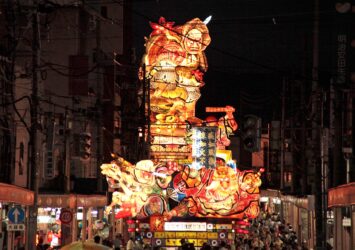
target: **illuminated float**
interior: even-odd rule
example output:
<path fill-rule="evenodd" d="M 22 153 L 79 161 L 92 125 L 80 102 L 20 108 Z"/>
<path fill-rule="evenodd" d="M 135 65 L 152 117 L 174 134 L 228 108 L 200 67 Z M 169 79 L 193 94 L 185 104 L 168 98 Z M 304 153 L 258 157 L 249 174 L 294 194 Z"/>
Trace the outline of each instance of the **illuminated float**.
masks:
<path fill-rule="evenodd" d="M 195 105 L 200 96 L 200 88 L 204 85 L 203 76 L 208 67 L 204 51 L 211 41 L 206 23 L 196 18 L 179 27 L 161 17 L 158 23 L 150 23 L 153 30 L 146 42 L 146 50 L 139 73 L 140 79 L 149 81 L 149 93 L 150 107 L 147 106 L 150 124 L 149 128 L 151 159 L 139 161 L 135 164 L 131 163 L 120 157 L 116 157 L 112 162 L 101 166 L 101 171 L 106 177 L 110 187 L 116 189 L 112 196 L 112 202 L 106 209 L 107 214 L 118 204 L 119 210 L 115 218 L 133 217 L 141 219 L 153 216 L 157 216 L 167 221 L 174 217 L 209 217 L 242 219 L 246 217 L 255 218 L 259 213 L 259 192 L 261 171 L 239 171 L 231 156 L 231 151 L 225 149 L 230 145 L 229 136 L 239 127 L 233 116 L 235 109 L 229 105 L 223 108 L 209 108 L 206 112 L 225 112 L 224 116 L 218 119 L 211 116 L 204 121 L 195 117 Z"/>

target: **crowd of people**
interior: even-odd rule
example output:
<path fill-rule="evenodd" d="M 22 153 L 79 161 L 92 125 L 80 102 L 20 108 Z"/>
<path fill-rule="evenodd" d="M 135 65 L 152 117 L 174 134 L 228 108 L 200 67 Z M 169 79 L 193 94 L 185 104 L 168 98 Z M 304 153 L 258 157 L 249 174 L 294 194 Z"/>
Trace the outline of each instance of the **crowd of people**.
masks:
<path fill-rule="evenodd" d="M 250 249 L 267 250 L 271 249 L 282 250 L 307 250 L 305 244 L 301 244 L 298 240 L 296 233 L 291 225 L 280 218 L 280 216 L 276 214 L 261 213 L 260 217 L 253 220 L 249 228 L 249 234 L 244 235 L 243 237 L 239 236 L 235 238 L 235 249 L 245 249 L 249 250 Z"/>
<path fill-rule="evenodd" d="M 279 215 L 275 214 L 262 213 L 259 218 L 253 220 L 249 228 L 249 234 L 237 234 L 234 240 L 227 241 L 221 241 L 218 246 L 212 246 L 206 242 L 201 248 L 201 250 L 250 250 L 308 250 L 304 242 L 299 242 L 296 233 L 290 224 L 281 219 Z M 187 244 L 185 240 L 181 244 L 180 250 L 196 249 L 191 243 Z"/>
<path fill-rule="evenodd" d="M 189 250 L 193 249 L 210 250 L 278 250 L 308 250 L 304 243 L 298 241 L 296 233 L 291 225 L 280 218 L 278 214 L 261 213 L 257 219 L 252 220 L 248 228 L 249 234 L 236 234 L 235 240 L 220 241 L 218 246 L 211 246 L 208 242 L 204 243 L 202 247 L 198 248 L 194 246 L 194 244 L 185 239 L 181 239 L 179 250 Z M 122 238 L 122 236 L 119 236 L 113 241 L 114 249 L 128 250 L 163 249 L 162 247 L 146 245 L 140 240 L 135 240 L 131 238 L 125 243 Z"/>
<path fill-rule="evenodd" d="M 234 239 L 229 239 L 225 241 L 219 241 L 219 246 L 212 246 L 209 242 L 205 242 L 202 247 L 195 247 L 194 244 L 185 239 L 181 239 L 178 250 L 188 250 L 192 249 L 209 250 L 270 250 L 307 250 L 305 242 L 300 242 L 297 237 L 297 235 L 292 226 L 284 221 L 278 214 L 261 213 L 259 217 L 255 219 L 253 219 L 248 227 L 248 234 L 236 234 Z M 115 238 L 110 241 L 104 240 L 97 236 L 94 238 L 96 243 L 100 243 L 104 245 L 109 246 L 116 250 L 127 250 L 164 249 L 161 247 L 144 244 L 142 238 L 135 239 L 132 237 L 125 241 L 119 233 Z M 38 249 L 47 249 L 40 242 Z"/>

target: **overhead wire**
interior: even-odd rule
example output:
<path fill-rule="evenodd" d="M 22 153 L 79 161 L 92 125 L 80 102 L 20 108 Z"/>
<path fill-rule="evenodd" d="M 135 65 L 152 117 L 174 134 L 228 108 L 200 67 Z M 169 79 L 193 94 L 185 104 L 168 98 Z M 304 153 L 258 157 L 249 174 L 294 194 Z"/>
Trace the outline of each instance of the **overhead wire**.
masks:
<path fill-rule="evenodd" d="M 67 74 L 58 70 L 59 69 L 55 69 L 52 65 L 49 65 L 50 68 L 59 74 L 63 75 L 64 76 L 72 76 L 74 75 Z M 217 50 L 221 53 L 225 53 L 230 56 L 237 58 L 239 60 L 244 60 L 244 58 L 235 57 L 237 56 L 235 55 L 230 53 L 226 53 L 228 52 L 221 50 Z M 143 15 L 140 13 L 138 13 L 141 16 L 146 17 L 144 18 L 149 19 L 147 16 Z M 272 69 L 275 70 L 271 67 L 267 67 L 269 66 L 265 67 L 268 69 Z M 116 3 L 121 4 L 122 2 L 113 1 Z M 260 64 L 259 66 L 264 67 L 265 65 Z M 183 34 L 176 33 L 179 34 L 177 35 L 183 36 Z M 91 71 L 92 71 L 96 68 L 92 68 Z M 133 12 L 135 13 L 137 14 L 137 12 Z M 252 62 L 250 63 L 255 63 L 253 62 Z M 84 72 L 83 75 L 85 74 Z M 256 65 L 258 65 L 257 63 Z M 90 73 L 89 71 L 88 73 Z"/>
<path fill-rule="evenodd" d="M 287 71 L 273 67 L 257 62 L 254 61 L 247 58 L 236 55 L 228 51 L 223 50 L 216 47 L 210 46 L 210 48 L 220 53 L 236 59 L 240 61 L 249 63 L 262 68 L 276 72 L 282 73 L 283 74 L 288 73 Z M 148 16 L 136 11 L 132 8 L 131 7 L 130 11 L 135 14 L 142 17 L 147 20 L 149 21 L 151 20 Z M 297 16 L 306 14 L 310 14 L 312 12 L 301 12 L 297 13 L 291 13 L 286 14 L 289 16 L 294 15 L 292 16 Z M 122 6 L 123 8 L 123 1 L 112 0 L 112 3 L 118 4 Z M 308 78 L 301 74 L 302 75 L 296 74 L 299 76 L 304 79 L 312 80 L 313 81 L 315 79 Z M 252 17 L 257 19 L 260 18 L 264 18 L 269 16 L 255 16 L 257 17 Z M 180 36 L 183 36 L 183 34 L 179 34 L 179 33 L 171 29 L 169 30 L 175 33 Z M 247 18 L 239 18 L 242 19 L 250 19 L 250 17 L 245 17 Z M 330 13 L 326 11 L 325 11 L 324 13 Z M 287 16 L 285 15 L 279 15 L 282 16 Z M 72 39 L 76 39 L 78 38 L 74 38 Z M 109 3 L 110 1 L 106 2 Z M 118 24 L 121 25 L 123 24 Z"/>
<path fill-rule="evenodd" d="M 241 56 L 232 53 L 219 48 L 212 45 L 209 45 L 209 49 L 211 49 L 218 52 L 219 53 L 235 59 L 242 62 L 246 62 L 252 65 L 254 65 L 267 70 L 280 73 L 284 75 L 288 75 L 290 74 L 294 76 L 300 77 L 301 79 L 313 81 L 320 81 L 317 79 L 313 79 L 313 77 L 309 77 L 304 75 L 300 73 L 295 74 L 294 72 L 289 72 L 283 69 L 276 68 L 268 65 L 263 64 Z M 131 7 L 129 10 L 134 14 L 141 17 L 150 22 L 151 22 L 151 18 L 148 16 L 140 12 L 135 10 Z M 184 35 L 180 33 L 173 29 L 167 28 L 169 31 L 173 32 L 177 35 L 183 37 Z M 122 1 L 112 0 L 114 2 L 119 4 L 123 7 Z M 163 27 L 160 23 L 156 23 L 162 27 Z M 201 43 L 201 44 L 206 46 L 206 44 Z M 200 42 L 198 41 L 194 40 L 196 41 L 194 42 Z M 327 13 L 329 12 L 324 12 Z M 160 45 L 155 45 L 158 46 Z"/>

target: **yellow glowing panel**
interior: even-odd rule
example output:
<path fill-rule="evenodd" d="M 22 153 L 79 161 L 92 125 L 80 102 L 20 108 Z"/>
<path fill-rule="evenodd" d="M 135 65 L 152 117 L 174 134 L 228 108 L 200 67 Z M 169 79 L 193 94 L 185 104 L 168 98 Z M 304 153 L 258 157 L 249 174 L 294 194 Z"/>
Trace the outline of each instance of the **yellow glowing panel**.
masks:
<path fill-rule="evenodd" d="M 198 241 L 197 246 L 203 246 L 204 243 L 209 241 L 206 239 L 199 239 L 198 238 L 197 243 Z"/>
<path fill-rule="evenodd" d="M 167 239 L 165 243 L 167 247 L 168 246 L 176 246 L 181 245 L 179 241 L 179 239 Z"/>
<path fill-rule="evenodd" d="M 208 232 L 207 235 L 208 235 L 208 239 L 218 239 L 218 233 L 216 232 Z"/>
<path fill-rule="evenodd" d="M 197 238 L 203 239 L 207 238 L 208 235 L 207 232 L 197 232 L 196 237 Z"/>
<path fill-rule="evenodd" d="M 176 238 L 186 238 L 186 232 L 176 232 Z"/>
<path fill-rule="evenodd" d="M 219 157 L 225 160 L 226 163 L 231 160 L 232 160 L 232 151 L 230 150 L 222 150 L 218 149 L 216 155 L 216 157 Z"/>
<path fill-rule="evenodd" d="M 166 238 L 166 236 L 165 232 L 154 232 L 154 238 Z"/>
<path fill-rule="evenodd" d="M 186 234 L 186 238 L 196 238 L 196 232 L 186 232 L 185 236 Z"/>
<path fill-rule="evenodd" d="M 198 246 L 198 240 L 196 239 L 188 239 L 188 240 L 189 243 L 193 243 L 195 245 L 193 246 Z"/>
<path fill-rule="evenodd" d="M 174 238 L 176 237 L 176 233 L 174 232 L 165 232 L 166 238 L 171 238 L 169 239 Z"/>

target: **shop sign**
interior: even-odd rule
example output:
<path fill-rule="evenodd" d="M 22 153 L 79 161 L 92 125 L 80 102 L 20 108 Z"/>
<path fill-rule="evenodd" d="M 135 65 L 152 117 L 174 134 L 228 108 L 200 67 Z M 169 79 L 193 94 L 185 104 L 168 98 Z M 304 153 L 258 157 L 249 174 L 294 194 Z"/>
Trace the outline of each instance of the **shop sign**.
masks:
<path fill-rule="evenodd" d="M 72 220 L 73 219 L 73 215 L 71 211 L 66 209 L 62 209 L 61 211 L 60 218 L 59 218 L 61 222 L 65 224 L 69 224 Z"/>
<path fill-rule="evenodd" d="M 25 225 L 23 224 L 7 224 L 7 231 L 24 231 L 25 229 Z"/>
<path fill-rule="evenodd" d="M 165 222 L 164 226 L 164 230 L 167 231 L 206 231 L 206 223 L 194 222 Z"/>
<path fill-rule="evenodd" d="M 351 218 L 345 217 L 344 217 L 342 221 L 343 228 L 344 227 L 351 227 Z"/>

